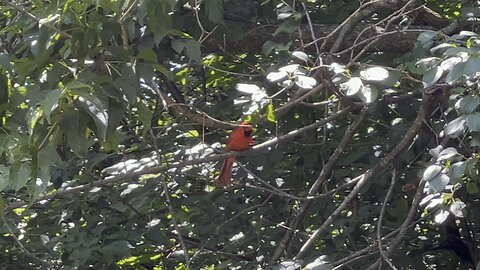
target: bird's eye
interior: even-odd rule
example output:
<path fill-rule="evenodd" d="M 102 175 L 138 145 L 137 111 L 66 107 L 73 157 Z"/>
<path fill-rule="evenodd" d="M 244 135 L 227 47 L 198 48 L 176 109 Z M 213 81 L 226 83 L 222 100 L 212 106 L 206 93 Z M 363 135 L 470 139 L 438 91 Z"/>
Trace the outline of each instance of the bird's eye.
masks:
<path fill-rule="evenodd" d="M 252 135 L 252 130 L 250 129 L 244 129 L 244 136 L 247 137 L 251 137 Z"/>

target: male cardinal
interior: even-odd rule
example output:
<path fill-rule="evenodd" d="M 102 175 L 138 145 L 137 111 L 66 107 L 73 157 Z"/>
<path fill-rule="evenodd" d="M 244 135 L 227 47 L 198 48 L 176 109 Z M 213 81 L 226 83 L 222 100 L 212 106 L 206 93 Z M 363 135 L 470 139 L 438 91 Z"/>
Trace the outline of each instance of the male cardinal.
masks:
<path fill-rule="evenodd" d="M 226 148 L 229 151 L 240 151 L 248 149 L 252 142 L 252 127 L 247 121 L 243 121 L 239 127 L 235 128 L 229 137 L 227 141 Z M 228 186 L 231 182 L 232 170 L 235 157 L 228 157 L 224 162 L 222 166 L 220 174 L 217 180 L 217 186 Z"/>

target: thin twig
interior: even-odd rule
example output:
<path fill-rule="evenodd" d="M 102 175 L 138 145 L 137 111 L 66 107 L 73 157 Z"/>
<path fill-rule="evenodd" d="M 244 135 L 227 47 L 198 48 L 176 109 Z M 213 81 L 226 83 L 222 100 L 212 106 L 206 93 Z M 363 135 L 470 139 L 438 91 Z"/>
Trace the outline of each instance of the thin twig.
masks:
<path fill-rule="evenodd" d="M 405 236 L 407 230 L 409 229 L 412 222 L 418 209 L 426 182 L 422 178 L 418 187 L 411 206 L 407 215 L 407 216 L 402 224 L 399 228 L 400 230 L 396 237 L 389 244 L 389 248 L 385 251 L 385 255 L 388 257 L 393 254 L 400 244 Z M 382 260 L 380 257 L 375 263 L 370 266 L 367 270 L 374 270 L 378 268 Z"/>
<path fill-rule="evenodd" d="M 184 252 L 184 256 L 187 270 L 190 269 L 190 259 L 188 254 L 188 250 L 180 230 L 173 207 L 171 201 L 169 193 L 169 189 L 166 180 L 167 176 L 160 176 L 162 184 L 165 197 L 165 202 L 167 205 L 171 216 L 171 220 L 181 246 Z M 158 160 L 157 163 L 158 165 L 162 164 L 161 158 L 161 154 L 154 134 L 152 130 L 150 130 L 150 134 L 154 145 Z"/>
<path fill-rule="evenodd" d="M 391 197 L 397 180 L 397 170 L 394 168 L 393 170 L 391 182 L 383 203 L 380 214 L 378 219 L 377 230 L 377 235 L 378 249 L 381 256 L 384 261 L 389 265 L 391 269 L 395 270 L 397 269 L 393 264 L 388 257 L 384 252 L 382 245 L 382 239 L 381 232 L 382 224 L 384 217 L 386 209 L 387 204 Z"/>

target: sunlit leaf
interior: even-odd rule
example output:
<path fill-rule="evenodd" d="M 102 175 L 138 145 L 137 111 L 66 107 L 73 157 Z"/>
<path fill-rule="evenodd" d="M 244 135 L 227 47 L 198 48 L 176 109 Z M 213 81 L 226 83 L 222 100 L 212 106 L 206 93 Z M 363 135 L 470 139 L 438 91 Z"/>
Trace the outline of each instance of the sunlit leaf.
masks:
<path fill-rule="evenodd" d="M 439 165 L 435 164 L 428 166 L 427 168 L 424 172 L 423 175 L 423 179 L 429 181 L 433 179 L 439 175 L 442 169 L 443 168 Z"/>
<path fill-rule="evenodd" d="M 424 75 L 422 79 L 422 81 L 424 88 L 426 88 L 430 86 L 435 84 L 441 77 L 442 76 L 444 71 L 442 67 L 441 66 L 437 66 L 437 67 L 431 69 L 427 71 Z"/>
<path fill-rule="evenodd" d="M 457 137 L 464 132 L 466 123 L 467 116 L 461 116 L 457 118 L 448 123 L 445 127 L 445 131 L 446 135 L 451 136 L 449 137 L 455 138 Z"/>
<path fill-rule="evenodd" d="M 275 114 L 275 108 L 273 104 L 271 102 L 267 107 L 267 120 L 271 122 L 275 122 L 276 121 Z"/>
<path fill-rule="evenodd" d="M 311 77 L 309 77 L 302 75 L 297 75 L 295 79 L 295 84 L 301 88 L 306 89 L 312 89 L 317 83 L 315 79 Z"/>
<path fill-rule="evenodd" d="M 388 70 L 382 67 L 372 67 L 360 72 L 361 76 L 366 80 L 371 81 L 381 81 L 386 79 L 389 77 L 389 73 Z"/>
<path fill-rule="evenodd" d="M 437 224 L 442 224 L 448 217 L 450 213 L 449 212 L 442 209 L 440 209 L 435 215 L 434 219 Z"/>
<path fill-rule="evenodd" d="M 362 82 L 360 78 L 355 77 L 344 83 L 343 83 L 340 85 L 341 89 L 345 92 L 347 96 L 352 96 L 356 94 L 364 87 Z"/>
<path fill-rule="evenodd" d="M 460 201 L 454 201 L 450 206 L 450 212 L 454 215 L 459 218 L 463 218 L 464 217 L 464 213 L 463 212 L 466 207 L 465 203 L 464 203 Z"/>
<path fill-rule="evenodd" d="M 473 97 L 469 95 L 464 97 L 463 97 L 456 102 L 455 104 L 455 108 L 459 113 L 464 114 L 469 114 L 473 112 L 477 108 L 480 103 L 480 98 L 477 96 Z"/>
<path fill-rule="evenodd" d="M 301 51 L 294 51 L 293 53 L 292 51 L 292 56 L 294 56 L 294 57 L 299 59 L 305 62 L 308 62 L 309 60 L 309 58 L 307 54 Z"/>

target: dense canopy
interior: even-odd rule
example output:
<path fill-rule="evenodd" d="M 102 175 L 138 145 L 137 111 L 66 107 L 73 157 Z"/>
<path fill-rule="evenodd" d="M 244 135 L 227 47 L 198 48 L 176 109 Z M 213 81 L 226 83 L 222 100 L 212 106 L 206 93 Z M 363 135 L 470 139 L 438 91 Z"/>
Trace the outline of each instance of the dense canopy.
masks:
<path fill-rule="evenodd" d="M 479 269 L 480 252 L 479 177 L 480 115 L 480 41 L 478 37 L 479 1 L 429 0 L 369 0 L 363 1 L 319 0 L 0 0 L 0 223 L 0 269 L 429 269 Z M 229 132 L 245 120 L 253 126 L 255 146 L 245 151 L 224 151 Z M 223 159 L 236 156 L 231 185 L 224 187 L 215 184 Z"/>

